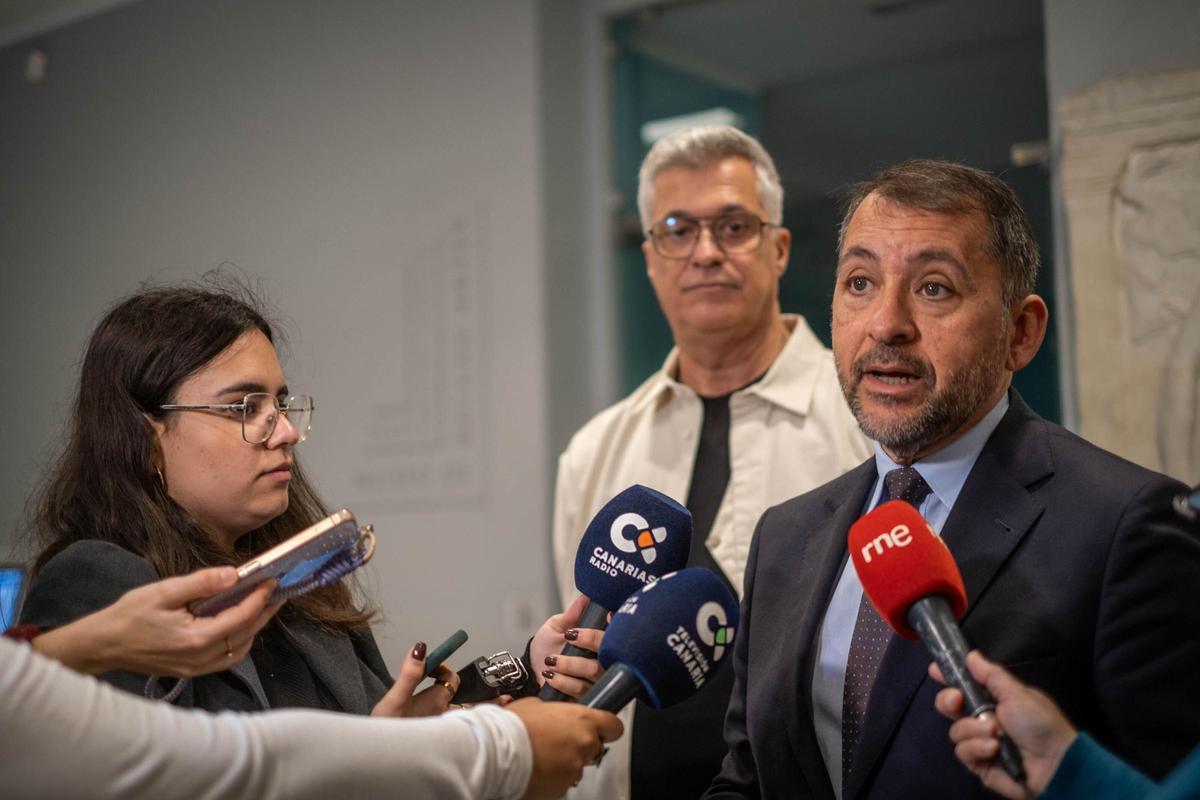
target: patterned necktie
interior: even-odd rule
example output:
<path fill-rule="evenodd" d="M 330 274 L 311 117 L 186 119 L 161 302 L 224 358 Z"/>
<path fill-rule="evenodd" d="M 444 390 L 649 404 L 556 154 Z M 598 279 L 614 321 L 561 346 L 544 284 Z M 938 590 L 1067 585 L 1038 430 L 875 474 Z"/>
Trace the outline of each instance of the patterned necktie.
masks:
<path fill-rule="evenodd" d="M 853 759 L 864 723 L 867 704 L 877 671 L 891 636 L 891 630 L 878 614 L 864 594 L 861 600 L 850 647 L 844 684 L 842 722 L 842 783 L 843 797 L 850 776 Z M 932 490 L 915 468 L 903 467 L 889 471 L 884 477 L 885 489 L 881 496 L 880 503 L 893 499 L 906 501 L 917 509 Z"/>

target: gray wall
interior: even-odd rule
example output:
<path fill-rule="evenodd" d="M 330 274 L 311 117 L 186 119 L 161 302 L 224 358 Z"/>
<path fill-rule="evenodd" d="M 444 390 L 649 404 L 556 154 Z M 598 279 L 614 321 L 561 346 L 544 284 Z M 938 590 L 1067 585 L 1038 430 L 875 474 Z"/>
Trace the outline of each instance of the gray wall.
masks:
<path fill-rule="evenodd" d="M 7 398 L 0 476 L 0 552 L 13 548 L 24 498 L 54 451 L 85 340 L 104 307 L 146 278 L 169 283 L 231 261 L 262 287 L 292 335 L 283 363 L 291 385 L 317 397 L 314 434 L 299 453 L 326 500 L 374 523 L 382 538 L 368 584 L 388 618 L 377 630 L 392 666 L 418 637 L 434 643 L 461 625 L 473 636 L 463 655 L 517 647 L 549 611 L 548 530 L 547 340 L 544 287 L 540 11 L 536 2 L 342 3 L 291 0 L 134 2 L 39 37 L 52 55 L 47 83 L 29 86 L 21 77 L 27 47 L 19 43 L 0 50 L 0 335 L 7 344 L 0 358 Z M 548 20 L 551 32 L 570 20 Z"/>
<path fill-rule="evenodd" d="M 1056 111 L 1060 98 L 1105 79 L 1120 76 L 1200 67 L 1200 3 L 1188 0 L 1045 0 L 1046 75 L 1052 151 L 1060 152 L 1061 136 Z M 1074 328 L 1071 312 L 1068 252 L 1070 232 L 1065 219 L 1058 182 L 1057 167 L 1052 172 L 1056 277 L 1060 302 L 1058 321 L 1064 379 L 1064 419 L 1069 425 L 1077 421 L 1074 380 L 1075 368 L 1071 357 Z"/>
<path fill-rule="evenodd" d="M 1052 111 L 1060 98 L 1105 78 L 1149 72 L 1200 67 L 1200 4 L 1191 0 L 1045 0 L 1047 84 Z"/>
<path fill-rule="evenodd" d="M 609 60 L 606 51 L 604 3 L 598 2 L 568 2 L 539 0 L 542 146 L 541 152 L 545 257 L 546 324 L 552 334 L 546 344 L 549 362 L 549 452 L 553 464 L 575 431 L 591 416 L 619 398 L 611 222 L 610 122 L 607 95 Z"/>

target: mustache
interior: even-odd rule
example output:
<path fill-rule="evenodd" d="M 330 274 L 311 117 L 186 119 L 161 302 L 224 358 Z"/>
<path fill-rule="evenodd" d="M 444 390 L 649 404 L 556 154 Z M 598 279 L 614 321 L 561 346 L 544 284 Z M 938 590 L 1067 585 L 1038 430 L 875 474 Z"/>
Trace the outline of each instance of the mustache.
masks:
<path fill-rule="evenodd" d="M 855 360 L 852 366 L 852 376 L 854 383 L 860 382 L 870 364 L 884 364 L 902 369 L 931 384 L 936 374 L 933 365 L 915 356 L 901 348 L 895 347 L 881 342 L 873 345 L 871 349 Z"/>

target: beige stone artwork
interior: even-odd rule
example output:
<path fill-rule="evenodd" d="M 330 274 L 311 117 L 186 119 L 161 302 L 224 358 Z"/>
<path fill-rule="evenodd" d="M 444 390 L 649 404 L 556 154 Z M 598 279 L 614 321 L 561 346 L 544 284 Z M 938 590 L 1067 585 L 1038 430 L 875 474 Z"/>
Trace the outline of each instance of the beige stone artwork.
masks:
<path fill-rule="evenodd" d="M 1067 215 L 1081 435 L 1134 461 L 1191 483 L 1200 482 L 1200 70 L 1110 79 L 1063 99 L 1058 109 L 1062 135 L 1061 183 Z"/>

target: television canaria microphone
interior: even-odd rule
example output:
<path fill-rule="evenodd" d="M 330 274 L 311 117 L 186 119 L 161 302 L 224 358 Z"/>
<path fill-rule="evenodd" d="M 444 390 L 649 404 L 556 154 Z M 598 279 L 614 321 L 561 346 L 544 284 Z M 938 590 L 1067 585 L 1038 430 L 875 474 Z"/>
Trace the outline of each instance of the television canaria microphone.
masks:
<path fill-rule="evenodd" d="M 615 613 L 605 635 L 599 655 L 600 663 L 608 670 L 580 700 L 585 706 L 616 712 L 638 697 L 657 709 L 678 703 L 695 693 L 713 676 L 720 665 L 730 655 L 739 621 L 738 601 L 723 582 L 711 571 L 702 567 L 692 567 L 667 575 L 630 596 Z"/>
<path fill-rule="evenodd" d="M 589 601 L 577 625 L 581 628 L 605 629 L 609 612 L 618 609 L 630 595 L 664 575 L 686 567 L 691 548 L 692 516 L 684 506 L 662 493 L 636 483 L 620 492 L 605 504 L 588 524 L 577 550 L 574 574 L 576 587 Z M 537 696 L 544 700 L 570 700 L 569 696 L 545 683 Z M 567 656 L 592 656 L 590 652 L 569 643 L 561 653 Z"/>
<path fill-rule="evenodd" d="M 969 648 L 956 621 L 967 608 L 965 586 L 949 548 L 910 504 L 898 500 L 881 504 L 850 527 L 848 550 L 865 594 L 881 617 L 902 637 L 910 640 L 921 639 L 949 684 L 963 692 L 965 714 L 979 718 L 992 718 L 996 704 L 989 693 L 968 673 L 966 658 Z M 1025 775 L 1018 749 L 1009 737 L 1001 733 L 998 759 L 1005 772 L 1018 783 L 1024 784 Z"/>

